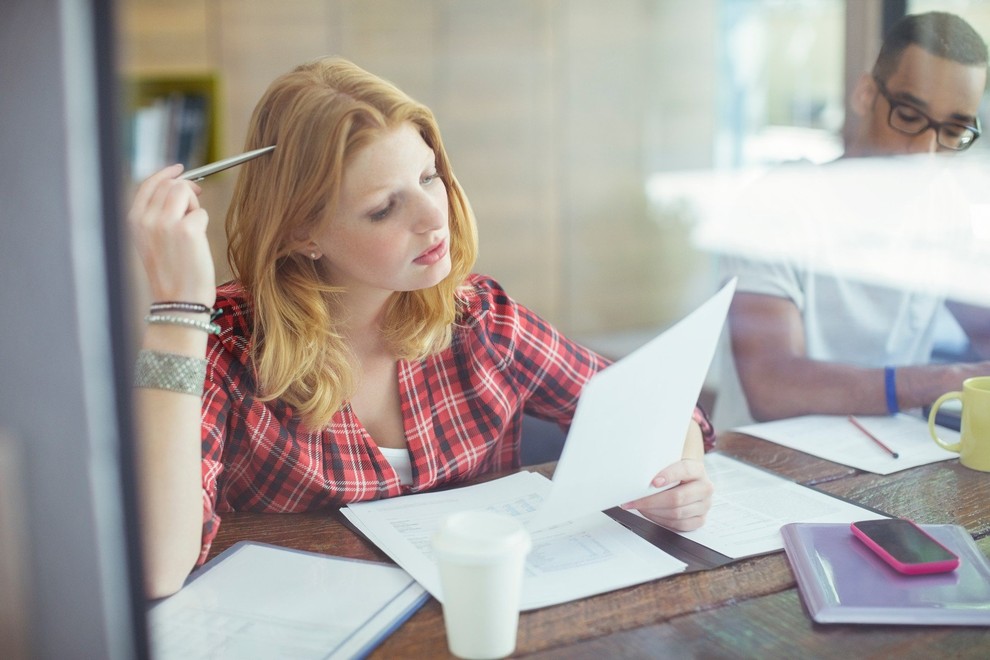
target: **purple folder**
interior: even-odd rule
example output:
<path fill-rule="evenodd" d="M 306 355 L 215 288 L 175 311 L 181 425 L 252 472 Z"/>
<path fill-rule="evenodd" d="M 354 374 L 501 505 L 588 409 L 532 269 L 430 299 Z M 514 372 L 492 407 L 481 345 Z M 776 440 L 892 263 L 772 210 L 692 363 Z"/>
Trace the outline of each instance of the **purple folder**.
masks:
<path fill-rule="evenodd" d="M 964 528 L 957 525 L 921 525 L 926 531 L 960 557 L 960 566 L 953 572 L 928 575 L 902 575 L 885 563 L 852 534 L 847 523 L 791 523 L 781 527 L 786 554 L 796 579 L 802 599 L 812 618 L 818 623 L 841 623 L 990 626 L 990 563 Z"/>

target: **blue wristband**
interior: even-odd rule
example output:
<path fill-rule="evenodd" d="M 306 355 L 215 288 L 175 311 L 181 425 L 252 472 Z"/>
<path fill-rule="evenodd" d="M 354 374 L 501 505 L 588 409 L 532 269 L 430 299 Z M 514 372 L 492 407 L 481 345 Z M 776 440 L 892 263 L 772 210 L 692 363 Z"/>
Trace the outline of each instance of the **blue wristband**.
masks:
<path fill-rule="evenodd" d="M 886 402 L 888 413 L 892 415 L 899 412 L 897 397 L 895 374 L 895 368 L 889 366 L 885 368 L 885 386 Z"/>

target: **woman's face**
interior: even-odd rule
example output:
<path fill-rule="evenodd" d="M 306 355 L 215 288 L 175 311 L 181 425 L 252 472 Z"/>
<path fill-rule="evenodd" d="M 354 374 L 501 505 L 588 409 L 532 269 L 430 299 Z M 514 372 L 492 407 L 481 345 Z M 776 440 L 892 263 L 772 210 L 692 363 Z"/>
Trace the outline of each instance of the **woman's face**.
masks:
<path fill-rule="evenodd" d="M 426 144 L 414 124 L 405 123 L 395 128 L 383 130 L 378 137 L 355 153 L 343 173 L 338 207 L 326 226 L 313 238 L 323 259 L 323 265 L 331 285 L 346 287 L 350 293 L 409 291 L 436 286 L 450 271 L 448 209 L 447 191 L 444 182 L 437 174 L 434 151 Z"/>

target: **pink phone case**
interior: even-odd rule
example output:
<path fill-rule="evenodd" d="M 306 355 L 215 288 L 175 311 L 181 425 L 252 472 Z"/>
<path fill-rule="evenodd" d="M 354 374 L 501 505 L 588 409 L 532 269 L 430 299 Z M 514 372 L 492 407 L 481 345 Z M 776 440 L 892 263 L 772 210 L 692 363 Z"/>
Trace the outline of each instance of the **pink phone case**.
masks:
<path fill-rule="evenodd" d="M 908 575 L 918 575 L 953 571 L 959 566 L 959 558 L 951 551 L 928 534 L 914 523 L 910 521 L 904 521 L 909 523 L 917 533 L 926 538 L 933 544 L 941 548 L 953 557 L 942 560 L 928 561 L 916 563 L 905 563 L 895 557 L 857 526 L 857 523 L 850 523 L 851 532 L 889 565 L 899 572 Z"/>

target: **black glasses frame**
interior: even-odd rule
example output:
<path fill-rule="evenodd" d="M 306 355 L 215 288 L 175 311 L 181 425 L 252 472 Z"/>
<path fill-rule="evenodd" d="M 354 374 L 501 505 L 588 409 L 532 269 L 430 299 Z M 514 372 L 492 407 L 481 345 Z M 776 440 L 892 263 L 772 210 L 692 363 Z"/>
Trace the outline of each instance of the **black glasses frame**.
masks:
<path fill-rule="evenodd" d="M 891 128 L 903 134 L 914 136 L 919 135 L 930 129 L 935 129 L 937 143 L 944 148 L 956 151 L 962 151 L 968 149 L 980 136 L 982 131 L 978 117 L 975 126 L 952 121 L 944 122 L 938 122 L 912 104 L 895 98 L 889 93 L 884 82 L 874 76 L 874 80 L 880 93 L 888 103 L 889 108 L 887 122 Z M 925 124 L 917 131 L 906 130 L 902 127 L 895 125 L 893 119 L 895 111 L 901 107 L 906 107 L 925 120 Z M 943 141 L 943 128 L 952 128 L 957 130 L 968 131 L 973 134 L 972 139 L 960 146 Z"/>

